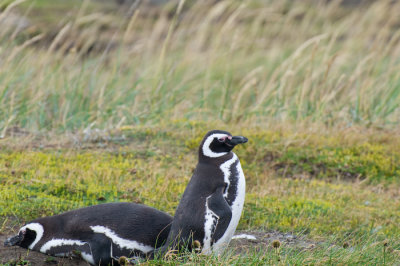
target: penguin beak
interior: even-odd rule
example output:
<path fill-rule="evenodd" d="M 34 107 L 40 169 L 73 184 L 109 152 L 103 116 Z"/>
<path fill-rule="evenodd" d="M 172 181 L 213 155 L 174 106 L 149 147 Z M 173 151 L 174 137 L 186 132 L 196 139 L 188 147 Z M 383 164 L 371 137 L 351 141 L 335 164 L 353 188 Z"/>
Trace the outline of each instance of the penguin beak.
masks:
<path fill-rule="evenodd" d="M 14 246 L 19 244 L 23 240 L 24 236 L 23 234 L 18 234 L 20 235 L 17 235 L 13 237 L 8 238 L 4 243 L 4 246 Z"/>
<path fill-rule="evenodd" d="M 226 138 L 226 143 L 231 146 L 235 146 L 235 145 L 244 143 L 248 142 L 248 139 L 246 137 L 240 136 L 234 136 L 230 139 Z"/>

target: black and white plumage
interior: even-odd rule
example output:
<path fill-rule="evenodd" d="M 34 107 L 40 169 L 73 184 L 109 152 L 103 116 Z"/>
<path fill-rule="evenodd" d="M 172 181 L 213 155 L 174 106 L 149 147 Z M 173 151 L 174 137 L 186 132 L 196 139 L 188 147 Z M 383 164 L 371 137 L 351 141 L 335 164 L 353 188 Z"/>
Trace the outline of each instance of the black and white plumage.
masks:
<path fill-rule="evenodd" d="M 218 253 L 222 252 L 228 245 L 235 231 L 239 221 L 243 207 L 245 196 L 245 178 L 238 157 L 231 150 L 238 144 L 248 142 L 247 138 L 240 136 L 232 136 L 229 132 L 218 130 L 213 130 L 206 134 L 200 145 L 198 163 L 194 173 L 183 195 L 175 214 L 166 244 L 162 248 L 155 250 L 151 257 L 156 256 L 163 255 L 169 250 L 173 250 L 192 249 L 193 243 L 200 242 L 201 250 L 202 254 Z"/>
<path fill-rule="evenodd" d="M 75 256 L 80 255 L 84 260 L 93 265 L 108 265 L 112 263 L 117 264 L 116 260 L 121 256 L 132 257 L 143 257 L 154 249 L 164 244 L 169 232 L 172 220 L 171 216 L 165 213 L 144 205 L 131 203 L 107 203 L 74 210 L 53 216 L 36 219 L 21 227 L 17 235 L 6 240 L 4 244 L 8 246 L 16 245 L 53 256 Z"/>

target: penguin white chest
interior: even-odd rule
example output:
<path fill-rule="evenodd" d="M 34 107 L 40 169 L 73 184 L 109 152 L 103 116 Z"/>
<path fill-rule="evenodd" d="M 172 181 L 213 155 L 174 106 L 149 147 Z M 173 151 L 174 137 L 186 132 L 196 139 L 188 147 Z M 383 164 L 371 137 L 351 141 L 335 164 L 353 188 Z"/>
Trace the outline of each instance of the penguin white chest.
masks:
<path fill-rule="evenodd" d="M 245 178 L 238 157 L 234 154 L 232 158 L 221 165 L 220 167 L 224 175 L 224 180 L 227 185 L 224 196 L 231 208 L 232 216 L 228 226 L 222 237 L 213 244 L 211 242 L 211 236 L 206 232 L 212 230 L 205 230 L 206 235 L 202 252 L 204 254 L 208 254 L 212 252 L 219 253 L 223 251 L 228 245 L 234 234 L 240 219 L 243 208 L 245 197 Z M 206 212 L 206 218 L 209 222 L 209 226 L 213 226 L 211 222 L 216 215 L 208 210 Z"/>

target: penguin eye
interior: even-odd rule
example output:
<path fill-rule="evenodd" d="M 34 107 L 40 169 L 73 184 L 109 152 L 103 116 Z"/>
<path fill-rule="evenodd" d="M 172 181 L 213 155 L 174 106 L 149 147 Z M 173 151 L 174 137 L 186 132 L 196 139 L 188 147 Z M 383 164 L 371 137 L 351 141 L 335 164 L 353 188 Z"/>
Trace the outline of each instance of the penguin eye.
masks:
<path fill-rule="evenodd" d="M 226 137 L 221 137 L 223 138 L 218 138 L 218 141 L 222 143 L 223 142 L 225 141 Z"/>

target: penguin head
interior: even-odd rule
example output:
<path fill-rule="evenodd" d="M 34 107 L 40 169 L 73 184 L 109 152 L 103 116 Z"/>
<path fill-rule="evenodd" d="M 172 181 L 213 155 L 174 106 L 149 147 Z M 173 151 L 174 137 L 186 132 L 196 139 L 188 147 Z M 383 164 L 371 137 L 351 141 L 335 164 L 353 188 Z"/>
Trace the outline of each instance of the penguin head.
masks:
<path fill-rule="evenodd" d="M 21 228 L 18 234 L 18 235 L 8 238 L 4 243 L 5 246 L 20 246 L 24 248 L 28 248 L 35 240 L 37 235 L 35 231 L 28 228 Z"/>
<path fill-rule="evenodd" d="M 229 132 L 220 130 L 212 130 L 207 133 L 203 139 L 201 143 L 199 152 L 202 156 L 211 158 L 215 158 L 223 156 L 227 154 L 237 145 L 243 143 L 247 143 L 248 139 L 242 136 L 232 136 Z"/>
<path fill-rule="evenodd" d="M 33 249 L 38 242 L 40 241 L 43 236 L 44 232 L 44 228 L 41 224 L 36 222 L 31 222 L 33 223 L 29 223 L 24 226 L 20 228 L 18 235 L 17 235 L 6 240 L 4 244 L 7 246 L 12 246 L 17 245 L 22 247 L 25 248 Z"/>

